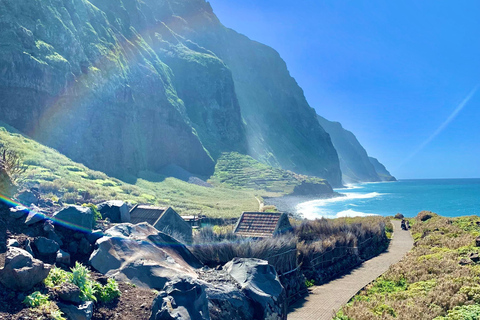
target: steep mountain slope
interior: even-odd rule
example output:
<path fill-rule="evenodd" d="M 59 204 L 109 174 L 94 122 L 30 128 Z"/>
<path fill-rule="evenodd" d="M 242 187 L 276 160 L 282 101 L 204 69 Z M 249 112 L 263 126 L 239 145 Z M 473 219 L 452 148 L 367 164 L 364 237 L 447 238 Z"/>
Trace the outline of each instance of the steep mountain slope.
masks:
<path fill-rule="evenodd" d="M 301 89 L 289 73 L 285 63 L 274 49 L 249 39 L 233 30 L 224 27 L 213 13 L 209 4 L 201 0 L 189 0 L 187 6 L 186 1 L 167 1 L 171 16 L 163 19 L 171 29 L 187 38 L 212 51 L 227 64 L 231 70 L 241 111 L 246 123 L 246 133 L 250 155 L 263 162 L 299 173 L 324 177 L 334 186 L 341 186 L 341 175 L 337 154 L 328 135 L 317 122 L 315 112 L 308 104 Z"/>
<path fill-rule="evenodd" d="M 337 122 L 330 121 L 322 117 L 317 115 L 317 118 L 320 124 L 330 136 L 334 146 L 338 153 L 342 172 L 342 178 L 345 183 L 374 182 L 394 179 L 389 173 L 385 173 L 386 169 L 377 161 L 378 165 L 382 166 L 385 171 L 383 171 L 379 168 L 380 172 L 376 170 L 376 166 L 372 163 L 366 151 L 357 139 L 353 133 L 343 128 L 341 124 Z"/>
<path fill-rule="evenodd" d="M 198 175 L 208 176 L 213 173 L 215 160 L 222 152 L 235 151 L 248 154 L 263 162 L 299 173 L 313 175 L 328 179 L 333 186 L 341 186 L 341 175 L 338 157 L 329 136 L 317 122 L 314 111 L 307 103 L 301 89 L 289 74 L 285 64 L 276 51 L 224 27 L 213 13 L 209 3 L 202 0 L 2 0 L 0 13 L 0 119 L 41 142 L 57 149 L 71 158 L 95 169 L 123 178 L 133 179 L 143 170 L 158 172 L 163 167 L 173 164 Z"/>
<path fill-rule="evenodd" d="M 396 181 L 396 178 L 390 174 L 390 173 L 383 164 L 380 163 L 376 158 L 370 157 L 369 158 L 370 162 L 371 162 L 379 176 L 382 182 L 383 181 Z"/>

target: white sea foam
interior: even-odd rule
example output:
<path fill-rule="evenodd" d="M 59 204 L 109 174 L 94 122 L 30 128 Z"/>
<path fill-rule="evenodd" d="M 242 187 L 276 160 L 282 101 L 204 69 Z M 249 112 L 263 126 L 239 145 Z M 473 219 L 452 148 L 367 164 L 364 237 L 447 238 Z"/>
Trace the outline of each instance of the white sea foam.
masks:
<path fill-rule="evenodd" d="M 296 206 L 296 211 L 307 219 L 313 219 L 322 217 L 329 218 L 347 217 L 358 216 L 364 216 L 375 215 L 375 214 L 356 211 L 350 209 L 341 211 L 336 213 L 326 208 L 330 204 L 340 202 L 346 202 L 351 201 L 357 199 L 369 199 L 385 195 L 380 193 L 374 192 L 369 193 L 344 193 L 345 196 L 326 199 L 319 199 L 301 203 Z M 355 204 L 351 204 L 352 206 L 356 206 Z"/>

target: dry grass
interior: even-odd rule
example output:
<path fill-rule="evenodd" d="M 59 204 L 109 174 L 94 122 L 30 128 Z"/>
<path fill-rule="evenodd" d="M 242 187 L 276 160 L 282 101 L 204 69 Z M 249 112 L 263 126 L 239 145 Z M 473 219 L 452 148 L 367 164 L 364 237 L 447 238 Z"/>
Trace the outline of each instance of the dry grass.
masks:
<path fill-rule="evenodd" d="M 463 258 L 468 259 L 470 254 L 480 252 L 480 248 L 475 247 L 475 239 L 480 233 L 480 217 L 464 217 L 452 219 L 444 218 L 430 212 L 421 212 L 412 222 L 411 232 L 416 240 L 414 249 L 400 262 L 391 266 L 385 274 L 361 292 L 338 314 L 337 319 L 433 319 L 437 317 L 447 317 L 443 319 L 480 319 L 480 313 L 476 313 L 480 308 L 467 306 L 477 306 L 480 302 L 480 265 L 473 263 L 469 265 L 460 265 L 459 261 Z"/>

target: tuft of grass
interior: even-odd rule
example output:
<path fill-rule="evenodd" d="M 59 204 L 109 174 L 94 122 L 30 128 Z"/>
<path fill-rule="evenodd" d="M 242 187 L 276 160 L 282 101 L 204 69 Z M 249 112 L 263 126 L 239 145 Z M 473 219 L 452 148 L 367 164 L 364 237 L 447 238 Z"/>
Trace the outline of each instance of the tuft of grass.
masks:
<path fill-rule="evenodd" d="M 33 307 L 33 308 L 42 306 L 43 305 L 49 304 L 50 302 L 48 295 L 43 294 L 38 291 L 36 291 L 25 297 L 24 301 L 23 299 L 23 303 L 29 307 Z"/>

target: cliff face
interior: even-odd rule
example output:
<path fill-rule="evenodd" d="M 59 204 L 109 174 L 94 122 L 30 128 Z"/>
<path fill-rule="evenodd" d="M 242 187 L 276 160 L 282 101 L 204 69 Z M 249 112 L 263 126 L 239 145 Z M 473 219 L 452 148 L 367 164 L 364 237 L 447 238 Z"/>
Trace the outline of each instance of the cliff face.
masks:
<path fill-rule="evenodd" d="M 365 150 L 353 133 L 343 128 L 340 123 L 330 121 L 320 116 L 317 116 L 318 121 L 325 130 L 330 136 L 334 146 L 338 153 L 342 172 L 342 178 L 345 183 L 372 182 L 385 181 L 391 181 L 391 177 L 395 180 L 385 168 L 385 167 L 374 158 L 370 158 Z M 371 159 L 376 160 L 375 164 Z"/>
<path fill-rule="evenodd" d="M 213 13 L 209 3 L 202 0 L 2 0 L 0 10 L 0 119 L 41 142 L 57 149 L 71 158 L 88 166 L 117 176 L 134 175 L 143 170 L 157 171 L 168 164 L 175 164 L 195 174 L 209 175 L 213 172 L 215 159 L 225 150 L 249 154 L 266 163 L 301 173 L 327 178 L 334 187 L 341 185 L 341 173 L 337 154 L 328 135 L 317 122 L 314 111 L 307 103 L 301 89 L 289 74 L 285 64 L 276 51 L 224 27 Z"/>
<path fill-rule="evenodd" d="M 380 163 L 376 158 L 370 157 L 369 158 L 370 162 L 371 162 L 379 176 L 382 182 L 383 181 L 396 181 L 396 178 L 390 174 L 390 173 L 383 164 Z"/>

